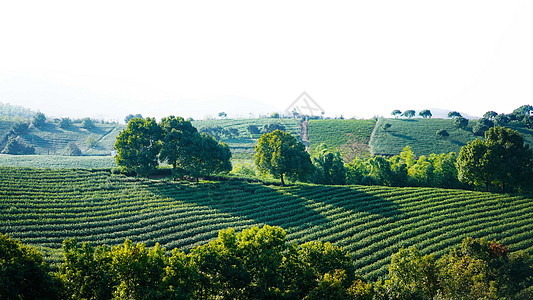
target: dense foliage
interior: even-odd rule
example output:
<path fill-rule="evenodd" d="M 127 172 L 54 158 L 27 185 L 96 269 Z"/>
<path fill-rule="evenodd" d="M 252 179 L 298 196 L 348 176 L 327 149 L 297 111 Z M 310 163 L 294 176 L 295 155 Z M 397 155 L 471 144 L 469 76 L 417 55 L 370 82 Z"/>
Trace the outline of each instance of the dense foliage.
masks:
<path fill-rule="evenodd" d="M 158 243 L 152 248 L 126 240 L 123 245 L 94 247 L 87 243 L 79 244 L 72 239 L 63 242 L 63 260 L 57 273 L 51 276 L 38 251 L 0 235 L 0 270 L 3 280 L 0 284 L 0 295 L 4 299 L 28 298 L 53 299 L 296 299 L 481 299 L 525 298 L 533 296 L 533 265 L 528 254 L 522 251 L 511 254 L 508 247 L 496 241 L 467 238 L 460 245 L 438 259 L 432 254 L 423 256 L 416 248 L 402 248 L 392 257 L 387 280 L 365 281 L 357 275 L 352 256 L 340 247 L 316 241 L 299 244 L 286 242 L 286 233 L 282 228 L 265 225 L 261 228 L 253 227 L 237 233 L 231 228 L 219 231 L 218 237 L 209 243 L 197 246 L 187 254 L 174 248 L 169 255 Z"/>
<path fill-rule="evenodd" d="M 266 133 L 261 136 L 256 147 L 255 164 L 261 173 L 269 173 L 276 178 L 280 179 L 283 186 L 285 177 L 300 179 L 312 171 L 312 166 L 310 157 L 302 143 L 297 141 L 291 134 L 278 130 L 276 130 L 270 133 Z"/>
<path fill-rule="evenodd" d="M 116 161 L 118 165 L 123 167 L 127 171 L 134 171 L 138 176 L 146 177 L 154 172 L 160 161 L 166 162 L 172 166 L 172 174 L 174 178 L 181 178 L 186 175 L 198 179 L 199 177 L 221 172 L 227 172 L 231 170 L 231 153 L 228 146 L 222 142 L 218 142 L 210 136 L 199 133 L 196 128 L 192 126 L 191 122 L 179 117 L 170 116 L 162 119 L 159 125 L 154 119 L 148 118 L 144 119 L 138 118 L 130 119 L 127 128 L 120 133 L 115 144 L 117 151 Z"/>

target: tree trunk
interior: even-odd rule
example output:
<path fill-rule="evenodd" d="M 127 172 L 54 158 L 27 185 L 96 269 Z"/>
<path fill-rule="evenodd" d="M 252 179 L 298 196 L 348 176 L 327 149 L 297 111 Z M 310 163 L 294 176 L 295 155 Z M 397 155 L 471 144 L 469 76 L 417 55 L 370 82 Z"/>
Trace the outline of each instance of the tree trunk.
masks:
<path fill-rule="evenodd" d="M 199 177 L 196 177 L 196 182 L 198 185 L 199 181 Z"/>
<path fill-rule="evenodd" d="M 505 193 L 505 182 L 503 182 L 502 185 L 502 193 Z"/>
<path fill-rule="evenodd" d="M 285 186 L 284 179 L 284 177 L 282 173 L 281 176 L 281 185 L 284 186 Z"/>
<path fill-rule="evenodd" d="M 486 188 L 487 193 L 489 190 L 489 182 L 487 182 L 489 181 L 485 182 Z"/>

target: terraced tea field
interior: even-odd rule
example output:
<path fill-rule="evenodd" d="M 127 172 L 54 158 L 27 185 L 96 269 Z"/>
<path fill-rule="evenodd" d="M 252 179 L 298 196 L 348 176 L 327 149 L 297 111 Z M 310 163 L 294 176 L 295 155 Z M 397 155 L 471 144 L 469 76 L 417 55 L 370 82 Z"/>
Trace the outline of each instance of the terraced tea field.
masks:
<path fill-rule="evenodd" d="M 0 231 L 37 247 L 53 262 L 59 262 L 61 242 L 71 237 L 94 244 L 120 245 L 126 238 L 152 246 L 157 242 L 168 249 L 177 247 L 186 250 L 215 238 L 219 229 L 233 227 L 237 230 L 256 225 L 266 224 L 280 226 L 287 230 L 289 240 L 299 243 L 314 240 L 328 241 L 344 247 L 354 254 L 356 267 L 370 279 L 386 274 L 390 256 L 401 247 L 417 246 L 424 253 L 442 254 L 468 236 L 498 239 L 510 246 L 511 250 L 533 251 L 533 207 L 531 198 L 478 192 L 424 188 L 400 188 L 361 186 L 340 187 L 300 184 L 287 187 L 267 186 L 261 184 L 236 181 L 222 182 L 203 182 L 196 184 L 134 179 L 101 171 L 71 170 L 53 170 L 18 168 L 0 168 Z"/>
<path fill-rule="evenodd" d="M 362 120 L 349 119 L 345 120 L 341 119 L 327 119 L 323 120 L 309 120 L 309 132 L 310 150 L 312 151 L 316 149 L 321 143 L 325 143 L 329 148 L 341 150 L 341 147 L 350 139 L 364 144 L 368 144 L 376 122 L 374 119 Z"/>
<path fill-rule="evenodd" d="M 0 154 L 0 166 L 21 167 L 48 168 L 55 169 L 74 169 L 78 168 L 83 169 L 109 169 L 117 166 L 114 157 L 108 156 L 70 156 L 48 155 L 12 155 Z"/>

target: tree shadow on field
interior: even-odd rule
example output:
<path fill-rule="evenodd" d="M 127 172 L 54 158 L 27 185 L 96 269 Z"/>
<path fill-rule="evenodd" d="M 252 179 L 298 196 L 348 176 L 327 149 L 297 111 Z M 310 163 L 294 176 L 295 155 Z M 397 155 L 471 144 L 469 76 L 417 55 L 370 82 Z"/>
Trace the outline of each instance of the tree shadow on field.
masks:
<path fill-rule="evenodd" d="M 416 139 L 410 136 L 402 134 L 391 132 L 390 133 L 392 136 L 406 140 L 416 140 Z"/>
<path fill-rule="evenodd" d="M 274 226 L 279 226 L 287 230 L 294 229 L 300 230 L 311 227 L 328 228 L 333 226 L 324 213 L 337 208 L 355 213 L 360 212 L 365 212 L 383 217 L 395 217 L 401 214 L 398 206 L 392 202 L 380 197 L 357 190 L 341 186 L 295 185 L 286 187 L 268 186 L 258 183 L 252 183 L 241 181 L 225 181 L 194 184 L 169 183 L 163 188 L 151 185 L 149 189 L 154 193 L 166 198 L 170 198 L 197 206 L 204 206 L 232 216 Z M 184 190 L 187 197 L 183 198 Z"/>

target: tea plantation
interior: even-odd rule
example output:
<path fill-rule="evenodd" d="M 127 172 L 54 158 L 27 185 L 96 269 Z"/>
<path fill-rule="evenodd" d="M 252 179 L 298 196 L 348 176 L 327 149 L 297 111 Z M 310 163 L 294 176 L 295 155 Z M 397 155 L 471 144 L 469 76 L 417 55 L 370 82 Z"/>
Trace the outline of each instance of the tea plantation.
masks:
<path fill-rule="evenodd" d="M 245 228 L 265 224 L 280 226 L 287 231 L 289 240 L 300 243 L 313 240 L 328 241 L 342 246 L 354 255 L 356 268 L 369 279 L 386 274 L 391 255 L 403 247 L 416 246 L 423 253 L 443 254 L 467 236 L 497 239 L 510 246 L 511 251 L 522 250 L 533 252 L 533 199 L 529 197 L 456 190 L 425 188 L 396 188 L 377 186 L 330 186 L 299 184 L 283 187 L 238 181 L 188 183 L 159 180 L 144 180 L 111 174 L 105 171 L 37 169 L 2 167 L 0 171 L 0 232 L 9 234 L 27 244 L 36 246 L 45 253 L 47 260 L 55 263 L 59 262 L 61 244 L 64 239 L 73 238 L 96 245 L 120 245 L 127 239 L 152 246 L 159 243 L 168 249 L 177 248 L 186 250 L 216 238 L 218 230 L 231 227 L 239 231 Z"/>

